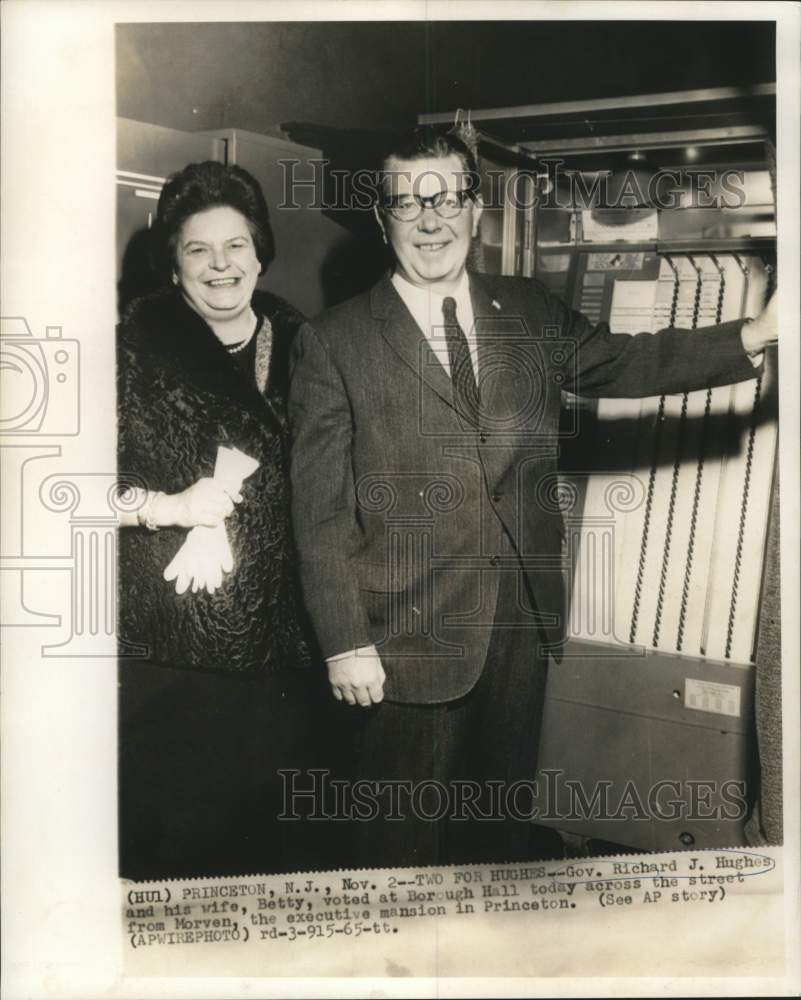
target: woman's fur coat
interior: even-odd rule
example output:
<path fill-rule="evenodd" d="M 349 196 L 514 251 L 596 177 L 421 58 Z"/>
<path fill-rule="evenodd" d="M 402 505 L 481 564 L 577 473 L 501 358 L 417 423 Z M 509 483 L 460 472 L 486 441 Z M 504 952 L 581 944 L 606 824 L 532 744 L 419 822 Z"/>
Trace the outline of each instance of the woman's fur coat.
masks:
<path fill-rule="evenodd" d="M 206 592 L 176 594 L 174 582 L 165 582 L 161 575 L 183 542 L 188 531 L 174 526 L 152 532 L 141 526 L 120 529 L 120 635 L 124 642 L 147 646 L 151 660 L 175 666 L 238 672 L 267 671 L 307 664 L 309 655 L 296 575 L 290 520 L 287 425 L 285 412 L 289 346 L 303 318 L 282 299 L 257 291 L 252 306 L 272 323 L 273 343 L 267 390 L 263 396 L 240 370 L 205 322 L 186 303 L 177 291 L 139 298 L 128 310 L 118 331 L 118 465 L 120 477 L 154 490 L 176 493 L 213 472 L 218 445 L 236 447 L 261 463 L 257 471 L 243 483 L 242 499 L 225 523 L 236 566 L 213 595 Z"/>

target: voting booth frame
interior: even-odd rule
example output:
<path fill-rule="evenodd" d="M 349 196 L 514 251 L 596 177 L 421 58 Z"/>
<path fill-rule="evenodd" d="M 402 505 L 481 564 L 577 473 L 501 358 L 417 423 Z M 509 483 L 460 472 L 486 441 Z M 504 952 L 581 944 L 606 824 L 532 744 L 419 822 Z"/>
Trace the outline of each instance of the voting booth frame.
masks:
<path fill-rule="evenodd" d="M 722 848 L 781 838 L 780 762 L 765 759 L 779 745 L 780 707 L 759 694 L 780 691 L 777 441 L 778 374 L 770 351 L 761 375 L 737 386 L 640 400 L 588 400 L 564 394 L 558 477 L 536 500 L 550 497 L 565 519 L 563 569 L 569 589 L 568 638 L 550 671 L 539 758 L 537 820 L 579 837 L 641 850 Z M 425 115 L 419 120 L 440 123 L 469 118 L 468 136 L 481 154 L 485 179 L 505 196 L 489 201 L 482 225 L 481 265 L 486 271 L 535 277 L 585 315 L 619 333 L 652 332 L 667 326 L 693 329 L 759 314 L 775 283 L 775 175 L 771 141 L 774 86 L 769 85 L 479 111 L 464 115 Z M 729 200 L 727 186 L 740 192 Z"/>

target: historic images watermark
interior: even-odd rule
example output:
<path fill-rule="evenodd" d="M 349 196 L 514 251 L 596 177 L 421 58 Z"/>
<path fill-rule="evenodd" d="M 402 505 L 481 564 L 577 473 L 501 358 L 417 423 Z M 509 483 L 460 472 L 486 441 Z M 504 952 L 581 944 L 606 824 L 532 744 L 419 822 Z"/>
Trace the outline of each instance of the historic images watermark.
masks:
<path fill-rule="evenodd" d="M 604 820 L 623 822 L 741 820 L 748 814 L 745 782 L 737 780 L 662 779 L 645 789 L 628 780 L 622 786 L 606 779 L 597 781 L 589 788 L 558 769 L 543 770 L 539 779 L 514 781 L 457 779 L 446 782 L 430 779 L 415 781 L 402 779 L 350 781 L 333 777 L 328 769 L 290 770 L 279 770 L 283 784 L 283 808 L 279 818 L 286 821 L 317 821 L 370 822 L 378 819 L 401 822 L 411 818 L 428 822 L 502 822 L 509 819 L 521 822 Z"/>
<path fill-rule="evenodd" d="M 412 174 L 400 170 L 363 168 L 354 170 L 337 168 L 329 158 L 283 158 L 278 161 L 282 171 L 282 198 L 276 207 L 280 210 L 314 209 L 332 212 L 371 211 L 402 178 L 411 186 L 411 196 L 438 184 L 441 191 L 458 190 L 480 198 L 486 208 L 530 208 L 574 210 L 654 208 L 664 210 L 686 207 L 701 209 L 739 209 L 747 203 L 745 172 L 734 168 L 716 169 L 688 168 L 656 169 L 635 161 L 616 170 L 584 171 L 568 167 L 562 157 L 539 158 L 535 167 L 506 170 L 491 167 L 480 176 L 468 171 L 455 171 L 444 174 L 434 169 Z"/>

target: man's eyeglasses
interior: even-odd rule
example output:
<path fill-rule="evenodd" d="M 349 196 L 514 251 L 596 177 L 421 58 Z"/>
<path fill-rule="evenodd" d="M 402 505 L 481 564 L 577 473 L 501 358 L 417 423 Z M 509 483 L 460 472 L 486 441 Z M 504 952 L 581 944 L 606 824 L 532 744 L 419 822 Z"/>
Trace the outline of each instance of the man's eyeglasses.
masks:
<path fill-rule="evenodd" d="M 465 189 L 457 191 L 441 191 L 432 196 L 426 197 L 415 194 L 406 194 L 386 199 L 383 204 L 383 209 L 399 221 L 408 222 L 416 220 L 425 208 L 432 208 L 441 218 L 452 218 L 460 214 L 467 200 L 474 197 L 470 190 Z"/>

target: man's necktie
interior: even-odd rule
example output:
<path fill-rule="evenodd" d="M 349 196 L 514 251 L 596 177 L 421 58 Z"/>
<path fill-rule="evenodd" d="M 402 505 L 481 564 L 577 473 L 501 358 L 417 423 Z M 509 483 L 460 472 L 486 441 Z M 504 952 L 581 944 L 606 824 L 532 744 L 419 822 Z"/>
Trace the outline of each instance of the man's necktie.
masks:
<path fill-rule="evenodd" d="M 467 340 L 456 316 L 456 304 L 453 297 L 446 297 L 443 301 L 443 313 L 446 339 L 449 357 L 454 405 L 460 416 L 477 426 L 479 422 L 480 398 Z"/>

